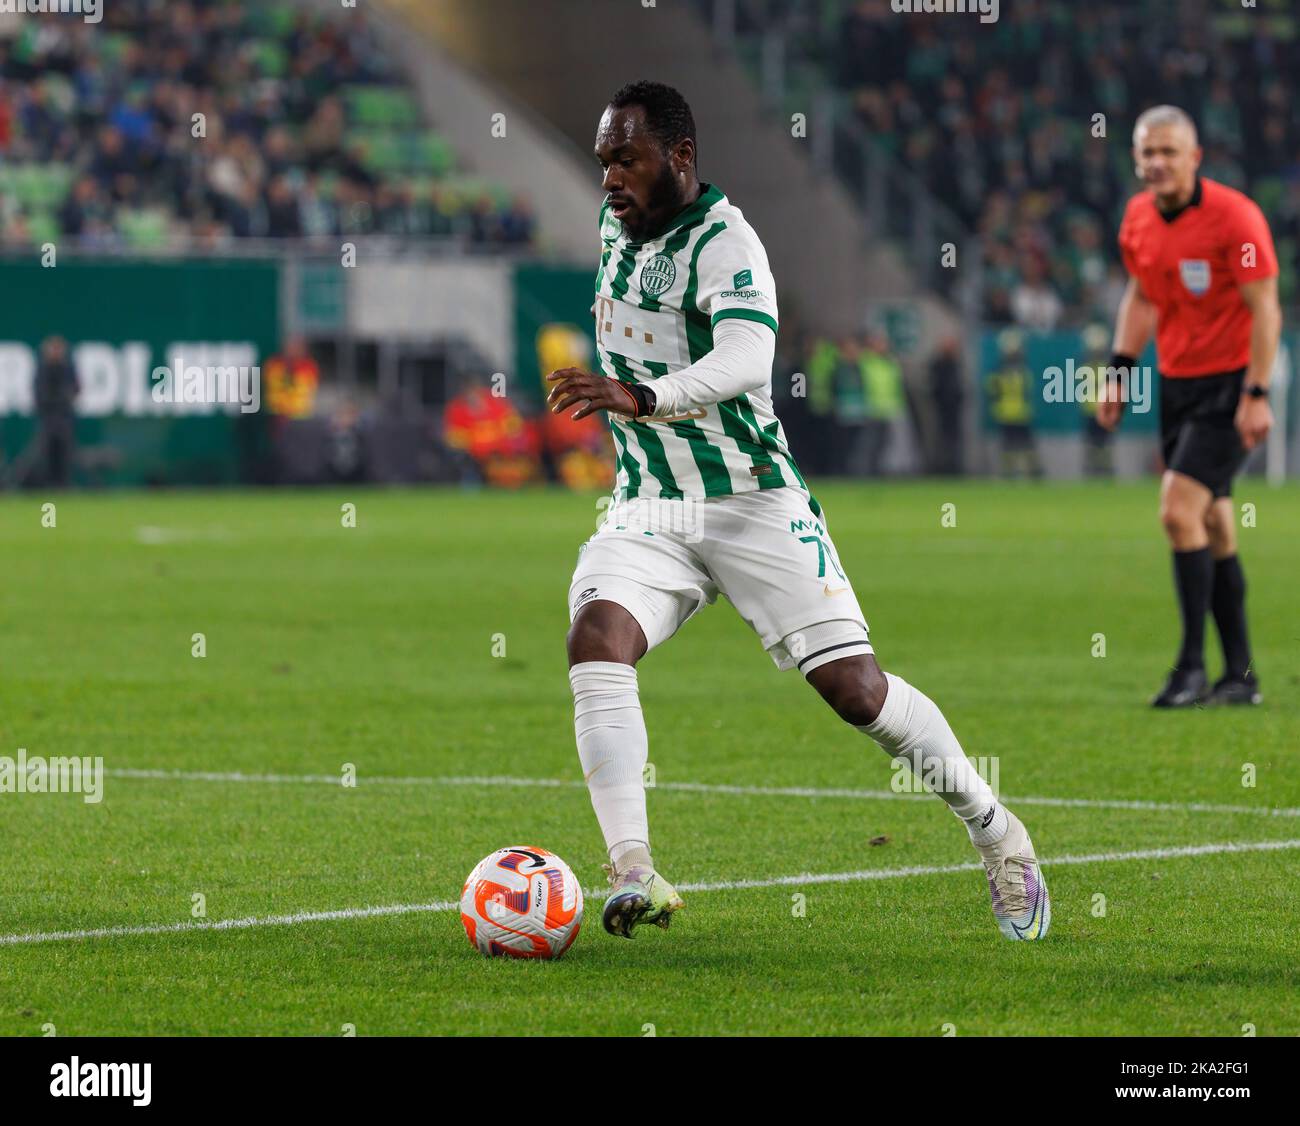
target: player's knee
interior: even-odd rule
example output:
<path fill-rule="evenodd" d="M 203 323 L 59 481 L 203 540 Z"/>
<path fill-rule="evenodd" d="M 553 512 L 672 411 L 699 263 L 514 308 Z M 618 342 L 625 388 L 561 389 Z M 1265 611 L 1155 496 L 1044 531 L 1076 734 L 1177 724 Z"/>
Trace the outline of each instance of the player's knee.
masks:
<path fill-rule="evenodd" d="M 1161 524 L 1168 536 L 1175 541 L 1195 536 L 1199 519 L 1188 506 L 1166 498 L 1161 504 L 1159 516 Z"/>
<path fill-rule="evenodd" d="M 874 660 L 859 663 L 850 659 L 836 664 L 842 665 L 819 688 L 832 709 L 847 723 L 856 727 L 873 723 L 881 712 L 887 692 L 887 684 L 883 674 Z"/>
<path fill-rule="evenodd" d="M 1224 559 L 1236 554 L 1237 544 L 1232 528 L 1224 529 L 1220 527 L 1209 529 L 1210 546 L 1213 557 L 1217 560 Z"/>
<path fill-rule="evenodd" d="M 1230 518 L 1225 521 L 1218 505 L 1211 507 L 1205 519 L 1205 524 L 1212 551 L 1216 559 L 1224 558 L 1236 552 L 1235 529 Z"/>
<path fill-rule="evenodd" d="M 618 641 L 602 631 L 597 623 L 588 618 L 579 617 L 571 626 L 566 639 L 566 646 L 570 665 L 593 661 L 620 661 Z"/>
<path fill-rule="evenodd" d="M 604 613 L 594 604 L 583 609 L 574 620 L 566 638 L 566 646 L 570 666 L 586 662 L 611 662 L 634 665 L 644 651 L 644 641 L 639 646 L 640 632 L 631 616 L 624 611 L 624 617 L 633 625 L 631 630 L 614 615 Z"/>

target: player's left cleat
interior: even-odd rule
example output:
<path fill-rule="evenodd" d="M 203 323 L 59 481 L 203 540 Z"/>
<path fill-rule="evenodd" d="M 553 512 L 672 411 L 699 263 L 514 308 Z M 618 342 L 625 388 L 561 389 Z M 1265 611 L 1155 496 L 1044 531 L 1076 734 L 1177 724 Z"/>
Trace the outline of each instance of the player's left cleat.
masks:
<path fill-rule="evenodd" d="M 612 891 L 604 906 L 602 922 L 607 933 L 631 939 L 632 928 L 643 923 L 652 923 L 664 929 L 668 928 L 672 913 L 684 907 L 684 902 L 674 887 L 649 866 L 636 865 L 619 874 L 612 866 L 604 865 Z"/>
<path fill-rule="evenodd" d="M 1257 681 L 1253 674 L 1249 673 L 1239 677 L 1226 675 L 1216 682 L 1209 695 L 1207 703 L 1213 706 L 1234 705 L 1256 705 L 1262 703 L 1262 695 Z"/>
<path fill-rule="evenodd" d="M 1044 938 L 1049 930 L 1051 915 L 1048 891 L 1028 833 L 1017 817 L 1008 811 L 1008 831 L 1002 839 L 992 844 L 976 847 L 982 858 L 989 882 L 994 916 L 1003 935 L 1012 941 L 1029 941 Z"/>
<path fill-rule="evenodd" d="M 1151 701 L 1152 706 L 1158 708 L 1180 708 L 1201 706 L 1206 700 L 1209 693 L 1208 682 L 1203 668 L 1186 670 L 1176 668 L 1171 671 L 1164 687 Z"/>

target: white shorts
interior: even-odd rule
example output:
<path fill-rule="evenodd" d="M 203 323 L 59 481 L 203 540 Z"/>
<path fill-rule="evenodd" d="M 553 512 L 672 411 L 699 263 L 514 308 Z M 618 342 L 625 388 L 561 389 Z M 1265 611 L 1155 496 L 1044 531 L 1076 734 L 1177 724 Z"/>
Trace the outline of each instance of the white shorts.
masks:
<path fill-rule="evenodd" d="M 722 593 L 752 628 L 780 670 L 797 667 L 804 673 L 843 657 L 872 652 L 866 622 L 828 533 L 825 514 L 815 517 L 803 492 L 784 487 L 719 497 L 674 499 L 640 498 L 612 503 L 601 526 L 580 550 L 569 594 L 570 621 L 588 603 L 602 599 L 620 604 L 638 620 L 650 650 L 670 637 L 695 613 Z"/>

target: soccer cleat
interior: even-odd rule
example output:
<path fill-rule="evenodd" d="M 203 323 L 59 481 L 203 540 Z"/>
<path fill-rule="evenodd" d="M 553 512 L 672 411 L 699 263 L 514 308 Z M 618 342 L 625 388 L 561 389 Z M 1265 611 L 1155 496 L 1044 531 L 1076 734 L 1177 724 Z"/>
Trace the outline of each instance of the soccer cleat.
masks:
<path fill-rule="evenodd" d="M 619 874 L 611 865 L 604 865 L 612 891 L 604 906 L 602 921 L 607 933 L 631 939 L 631 930 L 638 924 L 652 923 L 667 930 L 673 912 L 683 907 L 685 903 L 674 887 L 661 877 L 651 866 L 636 865 Z"/>
<path fill-rule="evenodd" d="M 1257 705 L 1263 701 L 1255 675 L 1249 672 L 1242 676 L 1223 676 L 1211 689 L 1207 702 L 1212 706 L 1235 705 Z"/>
<path fill-rule="evenodd" d="M 1028 833 L 1017 817 L 1008 811 L 1008 831 L 1002 839 L 989 845 L 976 846 L 984 864 L 990 888 L 994 916 L 1003 935 L 1012 941 L 1029 941 L 1044 938 L 1049 930 L 1051 915 L 1048 891 Z"/>
<path fill-rule="evenodd" d="M 1164 687 L 1151 701 L 1152 706 L 1158 708 L 1176 708 L 1197 706 L 1205 702 L 1209 694 L 1208 682 L 1203 669 L 1184 670 L 1175 668 L 1171 671 Z"/>

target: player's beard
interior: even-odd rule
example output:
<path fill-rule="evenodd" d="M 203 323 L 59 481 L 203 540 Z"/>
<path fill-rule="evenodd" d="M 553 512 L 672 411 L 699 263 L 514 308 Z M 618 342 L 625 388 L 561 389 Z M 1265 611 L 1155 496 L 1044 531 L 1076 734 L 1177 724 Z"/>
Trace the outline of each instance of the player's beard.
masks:
<path fill-rule="evenodd" d="M 658 234 L 668 222 L 684 208 L 681 188 L 674 174 L 670 163 L 665 162 L 660 174 L 651 186 L 647 196 L 647 206 L 641 211 L 642 219 L 635 223 L 623 222 L 632 241 L 643 242 Z M 653 221 L 643 217 L 654 216 Z"/>

